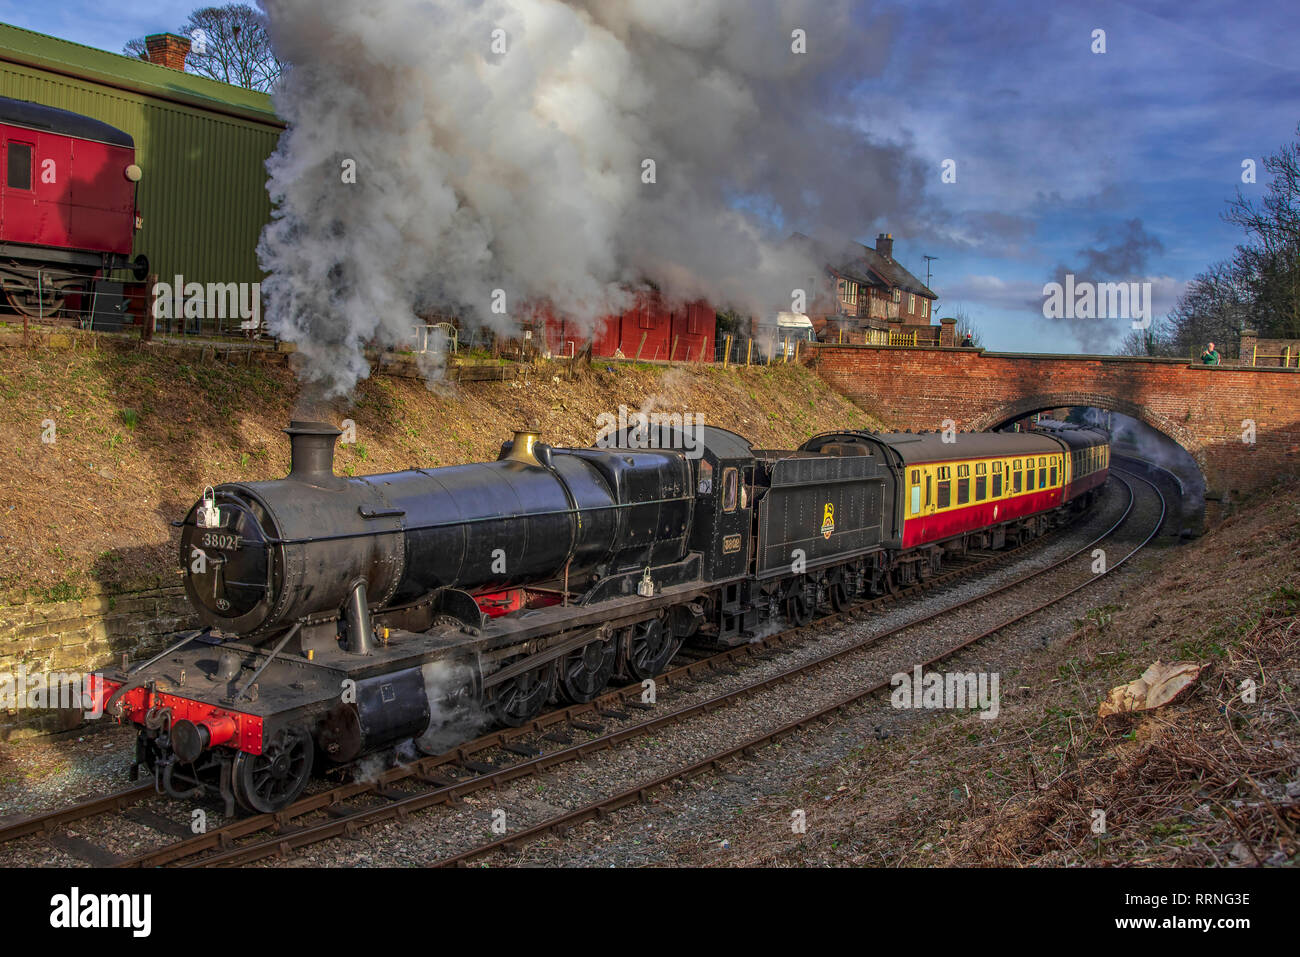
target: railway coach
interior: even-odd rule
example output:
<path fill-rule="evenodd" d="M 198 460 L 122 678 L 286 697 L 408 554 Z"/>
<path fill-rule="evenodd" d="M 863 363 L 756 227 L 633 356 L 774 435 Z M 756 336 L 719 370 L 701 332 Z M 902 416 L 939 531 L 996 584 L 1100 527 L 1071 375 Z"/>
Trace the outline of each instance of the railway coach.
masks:
<path fill-rule="evenodd" d="M 801 451 L 837 455 L 877 454 L 892 466 L 900 492 L 894 499 L 896 577 L 903 585 L 938 571 L 945 551 L 998 548 L 1018 544 L 1043 532 L 1057 515 L 1090 507 L 1097 489 L 1107 480 L 1108 435 L 1094 429 L 1063 429 L 1050 433 L 914 433 L 831 432 L 815 436 L 801 447 Z"/>
<path fill-rule="evenodd" d="M 150 268 L 144 255 L 130 260 L 136 230 L 142 225 L 136 209 L 136 187 L 143 174 L 135 162 L 134 138 L 121 130 L 86 116 L 22 100 L 0 97 L 0 246 L 0 282 L 9 305 L 20 314 L 37 319 L 56 317 L 70 295 L 89 292 L 92 279 L 129 268 L 137 280 L 144 279 Z"/>

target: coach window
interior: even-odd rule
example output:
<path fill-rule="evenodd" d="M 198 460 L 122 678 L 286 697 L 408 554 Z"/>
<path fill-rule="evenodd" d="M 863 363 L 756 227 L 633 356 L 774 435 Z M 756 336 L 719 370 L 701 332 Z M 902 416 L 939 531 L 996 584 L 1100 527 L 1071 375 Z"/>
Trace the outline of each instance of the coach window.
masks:
<path fill-rule="evenodd" d="M 10 141 L 7 144 L 7 186 L 13 189 L 32 190 L 32 145 Z"/>
<path fill-rule="evenodd" d="M 993 497 L 998 498 L 1002 496 L 1003 492 L 1003 464 L 1001 461 L 993 463 L 993 476 L 992 480 L 993 490 Z"/>
<path fill-rule="evenodd" d="M 1012 461 L 1013 474 L 1012 477 L 1012 490 L 1013 494 L 1019 494 L 1022 490 L 1022 462 L 1018 458 Z"/>
<path fill-rule="evenodd" d="M 1038 457 L 1038 467 L 1039 465 L 1037 485 L 1040 489 L 1046 487 L 1046 479 L 1047 475 L 1046 462 L 1046 457 Z"/>
<path fill-rule="evenodd" d="M 975 494 L 976 501 L 982 501 L 987 498 L 987 488 L 988 484 L 987 475 L 987 471 L 988 467 L 986 463 L 979 463 L 976 465 Z"/>
<path fill-rule="evenodd" d="M 939 509 L 947 508 L 951 503 L 951 483 L 950 479 L 951 473 L 950 467 L 940 467 L 938 470 L 938 479 L 936 488 L 937 496 L 936 504 Z"/>
<path fill-rule="evenodd" d="M 928 508 L 933 503 L 932 485 L 933 477 L 927 472 L 925 476 L 925 490 L 924 503 Z"/>
<path fill-rule="evenodd" d="M 1054 455 L 1051 460 L 1050 477 L 1050 483 L 1053 487 L 1058 483 L 1059 460 Z"/>
<path fill-rule="evenodd" d="M 913 515 L 919 514 L 921 507 L 921 474 L 919 470 L 913 470 L 911 474 L 910 503 L 910 510 Z"/>
<path fill-rule="evenodd" d="M 970 499 L 970 469 L 969 465 L 959 465 L 957 475 L 957 505 L 967 504 Z"/>
<path fill-rule="evenodd" d="M 725 512 L 731 512 L 736 509 L 739 483 L 737 469 L 729 468 L 723 471 L 723 508 Z"/>

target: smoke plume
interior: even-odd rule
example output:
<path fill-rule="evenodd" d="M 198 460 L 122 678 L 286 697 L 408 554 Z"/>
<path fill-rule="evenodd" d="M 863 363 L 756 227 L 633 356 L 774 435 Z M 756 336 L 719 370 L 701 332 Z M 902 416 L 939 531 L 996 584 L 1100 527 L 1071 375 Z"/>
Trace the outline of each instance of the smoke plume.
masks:
<path fill-rule="evenodd" d="M 276 110 L 290 125 L 268 165 L 275 214 L 259 245 L 270 329 L 299 347 L 306 376 L 325 398 L 344 395 L 369 371 L 363 348 L 408 342 L 418 314 L 455 315 L 467 324 L 510 334 L 532 305 L 548 303 L 556 314 L 586 324 L 629 305 L 628 290 L 653 282 L 672 303 L 697 299 L 762 315 L 789 308 L 792 295 L 822 270 L 781 241 L 796 229 L 833 239 L 860 235 L 916 206 L 922 171 L 901 147 L 875 142 L 860 126 L 855 86 L 888 51 L 889 25 L 847 0 L 332 0 L 262 0 L 275 52 L 290 65 L 274 95 Z"/>

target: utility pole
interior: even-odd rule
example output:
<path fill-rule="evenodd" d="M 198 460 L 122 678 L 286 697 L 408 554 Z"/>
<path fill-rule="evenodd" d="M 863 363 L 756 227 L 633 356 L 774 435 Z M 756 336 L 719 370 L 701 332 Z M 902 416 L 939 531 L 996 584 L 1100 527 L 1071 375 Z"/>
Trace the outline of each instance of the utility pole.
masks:
<path fill-rule="evenodd" d="M 938 257 L 927 255 L 923 256 L 927 263 L 927 272 L 926 287 L 931 288 L 930 284 L 931 282 L 931 265 L 933 261 L 937 261 Z"/>

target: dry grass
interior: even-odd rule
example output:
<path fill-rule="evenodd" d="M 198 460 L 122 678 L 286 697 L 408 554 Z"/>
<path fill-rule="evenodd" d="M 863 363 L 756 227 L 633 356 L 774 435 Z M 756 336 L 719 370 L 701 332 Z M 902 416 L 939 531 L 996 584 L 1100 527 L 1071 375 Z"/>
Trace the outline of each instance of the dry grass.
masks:
<path fill-rule="evenodd" d="M 297 410 L 298 386 L 289 370 L 181 362 L 155 353 L 117 350 L 84 336 L 75 350 L 2 348 L 0 356 L 0 601 L 72 599 L 93 591 L 121 591 L 173 580 L 175 535 L 168 522 L 180 517 L 207 484 L 281 477 L 288 469 L 288 444 L 280 431 Z M 765 446 L 790 446 L 823 428 L 875 425 L 869 417 L 801 367 L 725 370 L 713 367 L 606 366 L 599 362 L 570 376 L 563 364 L 538 364 L 520 382 L 468 384 L 431 391 L 420 381 L 379 376 L 361 384 L 353 401 L 311 411 L 338 422 L 351 417 L 357 424 L 357 443 L 339 448 L 337 469 L 348 475 L 491 460 L 514 427 L 536 419 L 551 444 L 591 445 L 597 434 L 596 416 L 625 405 L 702 413 L 708 423 L 730 428 Z M 57 427 L 55 444 L 40 441 L 46 419 Z"/>

